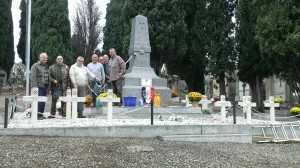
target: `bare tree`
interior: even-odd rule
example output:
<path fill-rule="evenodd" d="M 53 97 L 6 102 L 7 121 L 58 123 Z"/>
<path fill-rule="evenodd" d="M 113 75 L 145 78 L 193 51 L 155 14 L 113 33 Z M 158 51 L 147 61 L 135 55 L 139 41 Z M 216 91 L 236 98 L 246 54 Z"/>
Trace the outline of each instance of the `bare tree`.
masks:
<path fill-rule="evenodd" d="M 88 62 L 90 57 L 94 52 L 97 48 L 97 46 L 101 43 L 102 39 L 102 26 L 100 25 L 100 21 L 102 13 L 96 3 L 95 0 L 81 0 L 77 5 L 75 18 L 74 16 L 73 20 L 74 24 L 73 29 L 74 31 L 72 37 L 72 45 L 73 51 L 76 55 L 80 55 L 84 57 L 85 59 L 85 63 L 87 63 Z"/>

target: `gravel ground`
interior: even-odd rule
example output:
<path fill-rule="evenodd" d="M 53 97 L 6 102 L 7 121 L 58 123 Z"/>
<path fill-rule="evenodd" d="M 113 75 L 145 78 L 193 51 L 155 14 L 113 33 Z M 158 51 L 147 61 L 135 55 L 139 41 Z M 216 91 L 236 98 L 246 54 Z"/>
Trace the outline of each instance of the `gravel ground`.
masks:
<path fill-rule="evenodd" d="M 172 167 L 262 167 L 270 167 L 274 168 L 278 167 L 299 167 L 300 144 L 247 144 L 225 143 L 206 143 L 184 142 L 165 142 L 155 139 L 128 139 L 112 138 L 108 139 L 98 138 L 81 138 L 59 137 L 45 137 L 11 136 L 0 136 L 0 147 L 1 151 L 0 158 L 1 167 L 69 167 L 150 167 L 161 167 L 165 168 Z"/>

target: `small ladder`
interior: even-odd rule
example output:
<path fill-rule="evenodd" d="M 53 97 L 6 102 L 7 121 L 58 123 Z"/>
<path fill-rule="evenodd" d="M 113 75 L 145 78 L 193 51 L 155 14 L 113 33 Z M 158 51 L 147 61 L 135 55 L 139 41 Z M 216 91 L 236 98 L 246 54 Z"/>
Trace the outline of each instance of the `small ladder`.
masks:
<path fill-rule="evenodd" d="M 258 141 L 258 143 L 276 143 L 295 142 L 300 142 L 299 136 L 297 134 L 296 130 L 299 130 L 300 133 L 300 122 L 294 122 L 292 123 L 273 124 L 262 126 L 253 126 L 256 128 L 260 128 L 262 132 L 263 135 L 261 136 L 252 136 L 255 138 L 264 139 L 266 139 L 262 141 Z M 267 131 L 269 130 L 272 132 L 270 136 L 267 136 Z M 299 129 L 294 129 L 297 128 Z"/>

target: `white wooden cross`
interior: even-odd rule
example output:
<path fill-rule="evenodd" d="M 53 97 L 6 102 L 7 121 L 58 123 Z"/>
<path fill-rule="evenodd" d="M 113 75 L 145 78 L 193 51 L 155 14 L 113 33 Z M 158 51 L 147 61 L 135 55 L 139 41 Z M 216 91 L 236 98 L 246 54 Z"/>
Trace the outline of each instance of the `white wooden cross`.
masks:
<path fill-rule="evenodd" d="M 107 121 L 110 126 L 112 123 L 112 112 L 113 102 L 120 102 L 120 98 L 119 97 L 115 98 L 113 96 L 113 91 L 112 89 L 108 89 L 108 93 L 107 91 L 108 96 L 106 97 L 101 97 L 100 100 L 102 102 L 108 102 L 107 108 L 108 107 L 107 117 Z"/>
<path fill-rule="evenodd" d="M 232 106 L 230 101 L 226 101 L 225 95 L 221 95 L 220 97 L 220 101 L 215 102 L 215 106 L 221 106 L 221 121 L 224 122 L 226 121 L 226 107 L 228 107 Z"/>
<path fill-rule="evenodd" d="M 244 104 L 246 102 L 251 102 L 251 96 L 243 96 L 243 100 Z M 243 113 L 244 119 L 247 119 L 246 113 L 247 109 L 247 106 L 243 105 L 245 106 L 242 106 L 243 110 Z"/>
<path fill-rule="evenodd" d="M 72 103 L 72 122 L 75 122 L 76 121 L 78 116 L 77 107 L 77 103 L 80 102 L 85 102 L 86 100 L 86 98 L 84 97 L 78 97 L 78 95 L 77 88 L 73 88 L 72 91 L 72 95 L 71 99 L 73 100 Z"/>
<path fill-rule="evenodd" d="M 264 103 L 265 107 L 270 107 L 270 120 L 271 122 L 275 122 L 275 107 L 279 107 L 281 105 L 278 103 L 274 103 L 274 98 L 275 97 L 271 96 L 269 98 L 269 103 Z"/>
<path fill-rule="evenodd" d="M 72 96 L 71 92 L 72 93 L 71 89 L 67 89 L 66 96 L 66 97 L 61 96 L 59 97 L 59 101 L 67 102 L 66 103 L 66 119 L 70 119 L 71 117 L 71 109 L 72 101 L 73 101 L 71 96 Z"/>
<path fill-rule="evenodd" d="M 31 91 L 31 96 L 25 96 L 23 97 L 23 101 L 30 102 L 31 102 L 31 123 L 34 124 L 37 122 L 37 114 L 38 106 L 38 102 L 45 102 L 47 101 L 47 97 L 43 96 L 38 96 L 38 88 L 32 88 Z"/>
<path fill-rule="evenodd" d="M 72 122 L 76 122 L 78 116 L 77 107 L 77 103 L 80 102 L 85 102 L 86 100 L 86 98 L 84 97 L 78 97 L 77 88 L 73 88 L 72 90 L 68 89 L 67 92 L 67 96 L 65 97 L 60 97 L 59 99 L 62 101 L 67 102 L 66 117 L 68 119 L 72 117 Z M 70 112 L 70 102 L 72 105 L 72 109 L 70 114 Z M 71 91 L 71 95 L 70 93 Z"/>
<path fill-rule="evenodd" d="M 188 96 L 187 94 L 185 100 L 181 100 L 181 102 L 186 104 L 186 107 L 189 107 L 191 105 L 189 104 L 190 102 L 188 98 Z"/>
<path fill-rule="evenodd" d="M 202 104 L 202 110 L 208 110 L 208 106 L 212 101 L 207 99 L 207 96 L 205 95 L 203 95 L 201 101 L 198 103 Z"/>
<path fill-rule="evenodd" d="M 251 96 L 243 96 L 243 102 L 238 102 L 238 105 L 242 106 L 244 111 L 245 108 L 246 114 L 246 121 L 247 123 L 251 123 L 251 107 L 256 107 L 256 103 L 252 103 L 251 100 Z"/>

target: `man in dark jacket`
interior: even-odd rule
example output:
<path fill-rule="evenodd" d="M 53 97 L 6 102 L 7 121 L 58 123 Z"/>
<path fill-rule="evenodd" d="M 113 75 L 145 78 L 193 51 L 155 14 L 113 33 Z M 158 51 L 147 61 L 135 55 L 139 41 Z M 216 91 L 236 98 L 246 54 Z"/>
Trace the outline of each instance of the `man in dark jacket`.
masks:
<path fill-rule="evenodd" d="M 49 115 L 48 118 L 55 118 L 56 108 L 57 101 L 60 95 L 61 96 L 66 95 L 66 91 L 69 86 L 70 81 L 69 80 L 69 67 L 65 64 L 63 62 L 63 57 L 61 56 L 57 56 L 56 61 L 56 63 L 49 67 L 49 79 L 51 83 L 51 89 L 52 97 L 50 117 Z M 61 102 L 61 113 L 64 118 L 65 116 L 65 103 L 63 102 Z"/>

